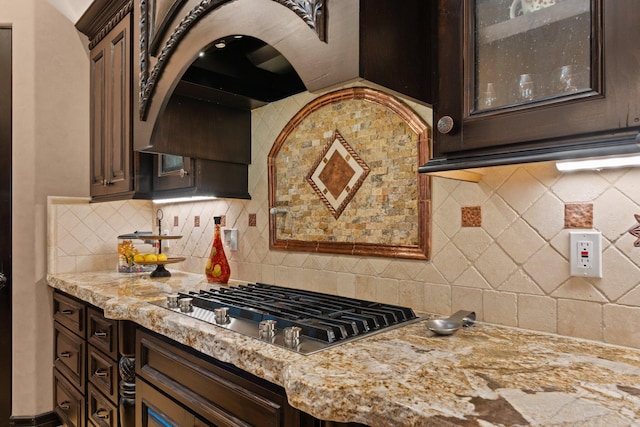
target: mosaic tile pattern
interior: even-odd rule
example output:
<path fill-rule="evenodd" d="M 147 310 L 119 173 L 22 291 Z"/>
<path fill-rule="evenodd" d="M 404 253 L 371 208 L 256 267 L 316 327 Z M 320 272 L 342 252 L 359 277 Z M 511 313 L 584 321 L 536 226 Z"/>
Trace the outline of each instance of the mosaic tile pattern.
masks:
<path fill-rule="evenodd" d="M 292 116 L 318 94 L 301 94 L 252 111 L 252 163 L 249 170 L 250 200 L 221 200 L 164 206 L 165 218 L 178 216 L 180 226 L 170 228 L 170 233 L 184 236 L 179 241 L 172 241 L 168 254 L 188 257 L 186 261 L 171 267 L 202 274 L 213 237 L 213 215 L 227 215 L 227 227 L 238 229 L 239 243 L 238 252 L 225 251 L 231 263 L 232 279 L 266 282 L 410 306 L 417 310 L 447 315 L 459 309 L 475 310 L 478 320 L 640 348 L 640 293 L 640 249 L 633 245 L 637 239 L 627 231 L 638 224 L 633 215 L 640 213 L 640 168 L 560 174 L 552 162 L 486 168 L 479 184 L 440 178 L 432 179 L 432 261 L 404 260 L 374 257 L 274 251 L 269 250 L 267 158 L 275 139 Z M 92 208 L 112 211 L 111 203 L 77 207 L 81 211 L 59 220 L 57 241 L 76 227 L 90 231 L 94 236 L 63 244 L 54 251 L 50 243 L 50 259 L 57 259 L 67 272 L 70 247 L 87 242 L 88 250 L 112 249 L 114 260 L 104 263 L 107 270 L 115 267 L 115 237 L 117 233 L 151 226 L 154 210 L 145 208 L 148 217 L 143 224 L 121 224 L 141 216 L 131 201 L 133 214 L 88 215 Z M 593 228 L 603 233 L 603 279 L 569 277 L 569 229 L 565 228 L 565 204 L 593 204 Z M 463 227 L 460 211 L 465 206 L 481 206 L 482 227 Z M 388 221 L 383 226 L 391 233 L 399 233 L 410 224 Z M 428 122 L 432 114 L 425 106 L 409 103 Z M 248 227 L 249 212 L 257 215 L 257 227 Z M 201 215 L 202 227 L 193 228 L 193 215 Z M 104 217 L 114 222 L 104 231 Z M 110 242 L 91 245 L 96 240 Z"/>
<path fill-rule="evenodd" d="M 308 114 L 292 131 L 283 142 L 274 160 L 276 174 L 274 206 L 286 209 L 287 213 L 277 217 L 277 237 L 281 240 L 293 240 L 317 242 L 339 242 L 344 243 L 365 242 L 370 244 L 415 246 L 419 245 L 418 222 L 418 182 L 417 178 L 418 136 L 396 112 L 379 104 L 355 98 L 324 105 Z M 370 170 L 359 187 L 352 186 L 347 206 L 341 205 L 333 210 L 341 214 L 328 212 L 325 203 L 312 186 L 300 176 L 316 169 L 318 157 L 322 155 L 326 146 L 333 140 L 336 130 Z M 403 224 L 391 231 L 388 224 Z"/>

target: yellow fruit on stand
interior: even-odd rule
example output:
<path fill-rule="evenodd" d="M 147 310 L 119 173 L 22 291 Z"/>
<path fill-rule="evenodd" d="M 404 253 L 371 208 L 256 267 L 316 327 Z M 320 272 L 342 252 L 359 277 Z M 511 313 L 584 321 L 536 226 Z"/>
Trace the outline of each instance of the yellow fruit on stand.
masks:
<path fill-rule="evenodd" d="M 145 254 L 144 257 L 145 262 L 156 262 L 158 259 L 156 255 L 151 253 L 149 254 Z"/>
<path fill-rule="evenodd" d="M 136 254 L 133 259 L 133 261 L 137 263 L 140 262 L 144 262 L 145 260 L 145 258 L 143 254 Z"/>
<path fill-rule="evenodd" d="M 167 259 L 168 259 L 166 254 L 162 254 L 162 253 L 157 255 L 157 261 L 167 261 Z"/>

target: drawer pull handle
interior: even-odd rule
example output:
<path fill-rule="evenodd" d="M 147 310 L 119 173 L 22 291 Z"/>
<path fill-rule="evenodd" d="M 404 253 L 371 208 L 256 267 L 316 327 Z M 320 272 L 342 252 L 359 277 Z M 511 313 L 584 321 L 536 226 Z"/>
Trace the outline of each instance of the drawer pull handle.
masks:
<path fill-rule="evenodd" d="M 66 400 L 58 404 L 58 407 L 65 411 L 69 410 L 70 408 L 70 401 L 66 401 Z"/>
<path fill-rule="evenodd" d="M 66 310 L 61 310 L 60 313 L 66 315 L 71 315 L 75 312 L 74 311 L 69 309 L 64 309 Z"/>
<path fill-rule="evenodd" d="M 93 335 L 98 338 L 103 339 L 104 339 L 109 335 L 106 332 L 102 331 L 95 331 Z"/>
<path fill-rule="evenodd" d="M 109 412 L 107 409 L 101 408 L 99 410 L 98 408 L 94 414 L 97 418 L 102 419 L 108 419 L 109 417 Z"/>
<path fill-rule="evenodd" d="M 94 372 L 94 376 L 99 377 L 108 377 L 108 373 L 107 370 L 99 368 Z"/>
<path fill-rule="evenodd" d="M 72 354 L 72 352 L 66 351 L 60 353 L 59 358 L 71 358 Z"/>

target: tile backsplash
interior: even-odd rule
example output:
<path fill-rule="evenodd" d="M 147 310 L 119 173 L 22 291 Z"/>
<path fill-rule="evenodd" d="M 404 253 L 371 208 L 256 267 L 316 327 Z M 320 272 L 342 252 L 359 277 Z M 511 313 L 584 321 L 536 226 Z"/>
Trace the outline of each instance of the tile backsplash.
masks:
<path fill-rule="evenodd" d="M 272 283 L 410 306 L 417 310 L 447 315 L 459 309 L 475 310 L 478 320 L 640 348 L 640 248 L 634 247 L 635 238 L 627 231 L 636 224 L 634 215 L 640 212 L 640 168 L 560 174 L 552 163 L 545 163 L 487 168 L 479 184 L 434 177 L 432 181 L 432 261 L 427 261 L 276 251 L 269 250 L 267 155 L 277 135 L 295 113 L 315 96 L 302 94 L 254 110 L 252 114 L 252 162 L 249 173 L 251 200 L 222 200 L 156 206 L 144 201 L 68 204 L 63 201 L 50 202 L 49 229 L 49 272 L 60 272 L 116 268 L 116 236 L 121 233 L 152 227 L 156 208 L 163 208 L 167 232 L 184 236 L 179 240 L 171 240 L 164 251 L 174 256 L 187 256 L 187 261 L 170 267 L 203 274 L 214 231 L 213 216 L 226 215 L 226 228 L 238 228 L 238 251 L 227 251 L 233 279 Z M 569 277 L 569 232 L 588 226 L 601 232 L 603 239 L 603 278 Z M 425 120 L 430 121 L 430 113 L 425 107 L 410 104 Z M 196 215 L 200 218 L 200 227 L 193 226 Z"/>
<path fill-rule="evenodd" d="M 117 236 L 138 231 L 152 231 L 154 214 L 152 203 L 148 201 L 121 201 L 105 203 L 91 203 L 89 198 L 48 197 L 48 234 L 47 239 L 48 273 L 85 272 L 103 270 L 117 270 L 118 255 L 117 250 L 118 241 Z"/>

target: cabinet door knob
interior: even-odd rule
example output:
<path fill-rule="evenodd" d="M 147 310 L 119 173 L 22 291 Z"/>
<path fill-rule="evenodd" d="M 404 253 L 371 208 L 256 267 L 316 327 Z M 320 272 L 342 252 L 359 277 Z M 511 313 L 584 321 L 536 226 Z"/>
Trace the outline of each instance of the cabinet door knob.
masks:
<path fill-rule="evenodd" d="M 438 120 L 437 124 L 437 128 L 439 132 L 443 134 L 447 134 L 451 132 L 454 128 L 455 123 L 452 117 L 450 116 L 443 116 Z"/>
<path fill-rule="evenodd" d="M 72 354 L 72 353 L 68 351 L 65 351 L 60 353 L 59 358 L 71 358 Z"/>
<path fill-rule="evenodd" d="M 67 309 L 63 310 L 61 310 L 60 313 L 66 315 L 71 315 L 73 314 L 73 310 Z"/>
<path fill-rule="evenodd" d="M 58 407 L 66 411 L 70 409 L 70 401 L 65 400 L 65 401 L 62 402 L 58 404 Z"/>
<path fill-rule="evenodd" d="M 183 168 L 181 169 L 180 170 L 179 174 L 181 178 L 185 178 L 184 177 L 189 175 L 189 172 L 187 171 Z"/>

